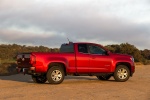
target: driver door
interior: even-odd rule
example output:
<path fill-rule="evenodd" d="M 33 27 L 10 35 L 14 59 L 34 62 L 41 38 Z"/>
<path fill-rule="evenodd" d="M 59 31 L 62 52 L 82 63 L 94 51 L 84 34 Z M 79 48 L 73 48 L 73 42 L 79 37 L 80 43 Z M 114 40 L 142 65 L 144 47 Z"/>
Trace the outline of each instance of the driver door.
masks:
<path fill-rule="evenodd" d="M 89 47 L 90 57 L 90 63 L 89 72 L 92 72 L 90 73 L 95 72 L 108 72 L 110 70 L 111 66 L 111 61 L 112 61 L 110 56 L 106 54 L 107 51 L 100 47 L 100 46 L 92 44 L 91 44 L 87 47 Z"/>

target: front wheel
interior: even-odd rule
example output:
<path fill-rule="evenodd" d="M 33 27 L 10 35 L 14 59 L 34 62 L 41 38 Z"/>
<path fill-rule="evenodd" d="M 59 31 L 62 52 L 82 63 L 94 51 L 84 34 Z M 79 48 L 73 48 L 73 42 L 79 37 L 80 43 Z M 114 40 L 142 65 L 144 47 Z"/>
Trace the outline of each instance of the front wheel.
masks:
<path fill-rule="evenodd" d="M 59 84 L 63 82 L 65 74 L 64 75 L 64 71 L 63 68 L 57 65 L 55 66 L 53 66 L 48 70 L 47 75 L 48 82 L 51 84 Z"/>
<path fill-rule="evenodd" d="M 128 67 L 124 65 L 121 65 L 117 66 L 117 67 L 114 73 L 114 79 L 119 82 L 124 82 L 128 80 L 130 76 L 130 72 Z"/>

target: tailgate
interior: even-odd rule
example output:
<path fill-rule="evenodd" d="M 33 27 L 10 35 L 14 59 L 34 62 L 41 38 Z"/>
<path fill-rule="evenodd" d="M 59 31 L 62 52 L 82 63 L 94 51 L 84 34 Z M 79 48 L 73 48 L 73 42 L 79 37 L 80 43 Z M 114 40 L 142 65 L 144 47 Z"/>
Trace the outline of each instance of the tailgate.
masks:
<path fill-rule="evenodd" d="M 17 57 L 17 63 L 19 68 L 27 68 L 32 66 L 30 62 L 30 57 L 31 53 L 20 53 L 22 54 L 18 54 Z"/>

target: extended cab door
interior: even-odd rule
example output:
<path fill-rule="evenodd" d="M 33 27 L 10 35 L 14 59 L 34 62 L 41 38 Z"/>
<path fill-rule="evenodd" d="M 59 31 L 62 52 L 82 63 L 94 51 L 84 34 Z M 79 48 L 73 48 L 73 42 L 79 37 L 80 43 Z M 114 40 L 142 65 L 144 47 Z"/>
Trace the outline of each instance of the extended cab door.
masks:
<path fill-rule="evenodd" d="M 90 54 L 89 56 L 87 44 L 77 44 L 76 47 L 76 68 L 78 73 L 85 73 L 89 72 L 90 58 Z"/>
<path fill-rule="evenodd" d="M 93 44 L 89 44 L 88 47 L 89 47 L 90 57 L 90 63 L 89 72 L 109 72 L 111 68 L 112 64 L 111 60 L 112 62 L 112 60 L 110 56 L 106 53 L 106 49 L 105 51 L 101 46 Z"/>

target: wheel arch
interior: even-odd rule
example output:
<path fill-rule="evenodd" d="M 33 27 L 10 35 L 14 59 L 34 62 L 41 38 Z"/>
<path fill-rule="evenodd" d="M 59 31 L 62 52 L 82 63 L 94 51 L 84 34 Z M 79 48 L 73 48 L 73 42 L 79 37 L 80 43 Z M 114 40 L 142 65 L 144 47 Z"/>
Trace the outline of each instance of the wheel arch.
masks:
<path fill-rule="evenodd" d="M 48 67 L 47 72 L 51 67 L 56 66 L 58 66 L 63 68 L 65 75 L 67 75 L 66 70 L 66 65 L 64 63 L 60 62 L 52 62 L 48 64 Z"/>
<path fill-rule="evenodd" d="M 118 62 L 116 65 L 116 66 L 115 70 L 119 65 L 123 65 L 127 66 L 130 72 L 130 77 L 132 75 L 131 72 L 131 67 L 130 63 L 126 62 Z"/>

